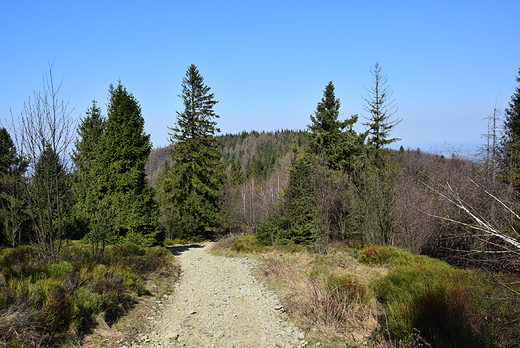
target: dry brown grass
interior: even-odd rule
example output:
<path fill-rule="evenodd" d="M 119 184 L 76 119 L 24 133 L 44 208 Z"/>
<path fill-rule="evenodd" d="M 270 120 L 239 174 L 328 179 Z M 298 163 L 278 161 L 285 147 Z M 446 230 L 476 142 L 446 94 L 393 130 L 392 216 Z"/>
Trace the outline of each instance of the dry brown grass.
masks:
<path fill-rule="evenodd" d="M 41 335 L 39 335 L 37 330 L 32 327 L 36 321 L 36 315 L 26 306 L 18 305 L 16 306 L 12 306 L 0 314 L 0 346 L 7 346 L 9 342 L 29 343 L 35 346 L 38 345 L 41 340 Z"/>
<path fill-rule="evenodd" d="M 378 318 L 382 313 L 382 309 L 369 286 L 372 280 L 383 276 L 388 271 L 384 268 L 371 267 L 358 263 L 352 255 L 345 251 L 338 251 L 332 250 L 326 255 L 318 255 L 304 251 L 297 253 L 270 252 L 256 255 L 261 257 L 265 261 L 255 272 L 255 276 L 275 290 L 295 324 L 309 332 L 308 336 L 316 336 L 340 337 L 349 340 L 353 331 L 368 336 L 378 329 Z"/>

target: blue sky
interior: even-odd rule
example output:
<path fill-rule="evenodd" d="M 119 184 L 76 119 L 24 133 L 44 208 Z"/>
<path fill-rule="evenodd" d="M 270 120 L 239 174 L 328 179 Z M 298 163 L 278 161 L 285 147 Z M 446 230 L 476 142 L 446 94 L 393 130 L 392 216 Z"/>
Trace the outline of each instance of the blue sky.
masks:
<path fill-rule="evenodd" d="M 487 122 L 482 120 L 492 113 L 495 103 L 502 109 L 507 106 L 517 84 L 515 79 L 520 67 L 519 25 L 520 0 L 474 1 L 282 1 L 76 1 L 0 1 L 0 120 L 10 119 L 10 109 L 17 117 L 32 90 L 39 90 L 50 61 L 54 61 L 54 78 L 63 79 L 61 94 L 78 117 L 83 117 L 92 100 L 97 100 L 105 113 L 108 87 L 120 80 L 141 104 L 146 130 L 151 135 L 154 146 L 168 145 L 167 127 L 175 123 L 177 110 L 182 111 L 181 82 L 188 66 L 194 63 L 219 102 L 214 109 L 222 117 L 217 121 L 223 133 L 237 133 L 243 130 L 305 129 L 326 85 L 332 79 L 341 102 L 341 118 L 356 114 L 366 116 L 363 97 L 371 84 L 370 69 L 377 61 L 386 75 L 399 109 L 395 116 L 403 119 L 391 135 L 402 139 L 398 145 L 426 150 L 439 148 L 446 143 L 457 148 L 475 146 L 486 129 Z"/>

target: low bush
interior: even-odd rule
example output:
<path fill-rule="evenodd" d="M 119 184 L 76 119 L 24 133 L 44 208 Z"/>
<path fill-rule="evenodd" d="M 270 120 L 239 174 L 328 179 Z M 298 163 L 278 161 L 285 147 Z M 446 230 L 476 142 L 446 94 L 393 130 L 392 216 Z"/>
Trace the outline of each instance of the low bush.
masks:
<path fill-rule="evenodd" d="M 412 341 L 417 332 L 435 347 L 474 347 L 515 346 L 505 342 L 519 339 L 520 327 L 516 320 L 520 314 L 520 304 L 505 293 L 505 288 L 497 286 L 496 279 L 487 274 L 455 268 L 441 261 L 422 256 L 413 256 L 412 261 L 395 267 L 385 276 L 374 283 L 380 301 L 386 305 L 387 312 L 381 323 L 393 339 L 406 343 Z"/>
<path fill-rule="evenodd" d="M 368 284 L 364 284 L 359 278 L 351 274 L 343 274 L 341 275 L 329 274 L 325 281 L 325 287 L 330 295 L 331 294 L 340 301 L 349 303 L 358 301 L 361 302 L 365 302 L 368 298 Z"/>
<path fill-rule="evenodd" d="M 121 314 L 121 310 L 133 299 L 134 295 L 143 295 L 146 291 L 142 278 L 150 273 L 166 267 L 173 257 L 167 249 L 158 247 L 147 248 L 128 243 L 109 248 L 100 259 L 94 258 L 92 247 L 79 244 L 64 248 L 63 259 L 57 263 L 49 264 L 39 263 L 35 248 L 28 246 L 12 249 L 2 250 L 0 254 L 0 345 L 30 347 L 42 345 L 54 345 L 60 337 L 65 337 L 71 332 L 82 333 L 94 320 L 94 316 L 104 312 L 108 319 L 115 319 Z"/>
<path fill-rule="evenodd" d="M 365 249 L 360 250 L 358 254 L 360 262 L 373 266 L 378 265 L 388 265 L 393 266 L 402 264 L 406 264 L 414 260 L 414 256 L 410 253 L 402 249 L 395 247 L 383 247 L 375 245 Z"/>
<path fill-rule="evenodd" d="M 81 331 L 86 328 L 86 326 L 92 322 L 95 315 L 102 312 L 105 307 L 102 300 L 101 295 L 92 291 L 88 287 L 84 286 L 77 289 L 74 294 L 74 300 L 72 306 L 72 323 L 77 331 Z"/>

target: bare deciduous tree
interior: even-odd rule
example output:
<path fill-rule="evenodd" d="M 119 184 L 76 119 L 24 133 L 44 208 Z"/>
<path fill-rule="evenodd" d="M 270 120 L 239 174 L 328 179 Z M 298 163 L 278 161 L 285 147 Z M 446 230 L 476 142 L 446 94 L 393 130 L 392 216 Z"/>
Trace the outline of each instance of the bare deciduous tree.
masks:
<path fill-rule="evenodd" d="M 49 63 L 49 72 L 43 77 L 43 86 L 41 91 L 33 91 L 32 98 L 30 96 L 16 122 L 13 116 L 11 126 L 15 141 L 20 152 L 28 164 L 26 187 L 29 214 L 33 222 L 35 233 L 34 237 L 40 248 L 42 258 L 48 262 L 59 257 L 64 230 L 64 215 L 66 207 L 63 201 L 68 192 L 70 186 L 66 181 L 70 180 L 70 159 L 68 155 L 70 146 L 73 140 L 76 121 L 72 114 L 73 110 L 68 111 L 68 103 L 58 98 L 62 83 L 55 84 L 53 76 L 53 64 Z M 40 187 L 36 190 L 35 175 L 39 170 L 41 174 L 39 178 Z"/>

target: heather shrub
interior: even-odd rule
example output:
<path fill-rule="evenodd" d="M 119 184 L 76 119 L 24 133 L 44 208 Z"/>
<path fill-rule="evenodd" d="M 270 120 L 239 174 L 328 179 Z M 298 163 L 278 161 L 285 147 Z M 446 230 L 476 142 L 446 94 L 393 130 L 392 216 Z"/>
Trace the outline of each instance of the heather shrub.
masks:
<path fill-rule="evenodd" d="M 38 258 L 37 252 L 35 248 L 31 246 L 20 246 L 20 247 L 9 249 L 4 249 L 0 254 L 0 270 L 6 280 L 19 277 L 29 277 L 34 272 Z"/>
<path fill-rule="evenodd" d="M 236 239 L 229 248 L 230 250 L 238 252 L 248 253 L 252 253 L 253 251 L 253 247 L 251 244 L 244 240 L 240 239 Z"/>
<path fill-rule="evenodd" d="M 36 281 L 36 282 L 29 285 L 29 294 L 33 308 L 38 312 L 38 323 L 40 327 L 44 328 L 43 332 L 51 335 L 58 330 L 65 330 L 70 322 L 72 312 L 71 307 L 70 295 L 64 287 L 61 281 L 49 278 Z"/>
<path fill-rule="evenodd" d="M 166 265 L 172 256 L 168 249 L 161 247 L 144 247 L 128 242 L 127 243 L 115 245 L 106 252 L 106 263 L 111 264 L 123 264 L 134 270 L 144 274 L 155 271 Z"/>

